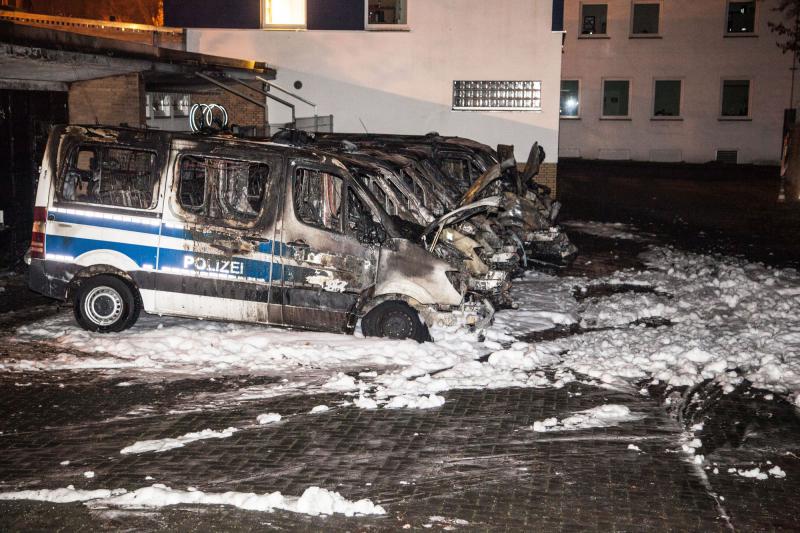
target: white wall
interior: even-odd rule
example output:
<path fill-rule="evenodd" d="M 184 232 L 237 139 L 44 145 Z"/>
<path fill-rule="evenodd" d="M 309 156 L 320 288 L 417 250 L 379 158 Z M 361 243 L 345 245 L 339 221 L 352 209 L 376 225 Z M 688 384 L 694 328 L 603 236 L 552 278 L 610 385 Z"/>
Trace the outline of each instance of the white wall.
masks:
<path fill-rule="evenodd" d="M 704 162 L 713 160 L 717 149 L 739 149 L 739 163 L 776 163 L 780 158 L 783 111 L 790 102 L 791 56 L 782 54 L 776 45 L 776 37 L 768 29 L 767 22 L 778 17 L 771 9 L 777 0 L 758 0 L 755 37 L 725 37 L 726 0 L 664 0 L 662 5 L 660 39 L 629 39 L 632 0 L 593 0 L 589 3 L 608 2 L 608 39 L 579 38 L 580 0 L 567 0 L 565 8 L 565 27 L 567 31 L 562 79 L 579 79 L 581 83 L 581 118 L 577 120 L 561 120 L 561 157 L 578 156 L 590 159 L 614 155 L 623 156 L 627 149 L 632 160 L 651 160 L 651 150 L 680 150 L 684 162 Z M 719 121 L 722 78 L 751 78 L 751 121 Z M 683 79 L 682 121 L 651 121 L 654 78 Z M 603 77 L 631 79 L 631 121 L 600 120 Z"/>
<path fill-rule="evenodd" d="M 432 131 L 473 138 L 493 146 L 499 143 L 515 144 L 518 159 L 524 161 L 533 142 L 537 141 L 545 147 L 548 162 L 556 162 L 558 152 L 558 109 L 561 63 L 561 33 L 551 33 L 551 0 L 408 0 L 408 32 L 355 31 L 188 30 L 187 45 L 189 50 L 210 54 L 259 60 L 277 68 L 277 83 L 290 90 L 297 79 L 304 85 L 299 94 L 317 103 L 319 115 L 334 114 L 335 132 L 363 132 L 362 121 L 370 132 L 422 134 Z M 542 80 L 542 112 L 474 112 L 452 111 L 452 81 L 459 80 Z M 288 122 L 289 114 L 276 106 L 270 106 L 270 123 Z M 312 116 L 313 110 L 301 104 L 298 108 L 298 116 Z"/>

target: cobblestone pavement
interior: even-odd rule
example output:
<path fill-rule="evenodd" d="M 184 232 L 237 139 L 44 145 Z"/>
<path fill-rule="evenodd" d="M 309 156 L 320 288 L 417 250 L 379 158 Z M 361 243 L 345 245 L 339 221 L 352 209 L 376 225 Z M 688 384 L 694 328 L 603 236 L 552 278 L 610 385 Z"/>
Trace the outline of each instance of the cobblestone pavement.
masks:
<path fill-rule="evenodd" d="M 206 531 L 210 530 L 381 531 L 441 529 L 511 531 L 796 531 L 800 518 L 800 448 L 797 431 L 762 425 L 742 415 L 747 409 L 734 402 L 719 406 L 717 416 L 743 428 L 748 446 L 734 446 L 723 440 L 706 455 L 705 468 L 694 464 L 681 449 L 684 428 L 668 412 L 659 395 L 645 396 L 636 391 L 612 391 L 574 382 L 561 389 L 456 390 L 444 393 L 446 404 L 430 410 L 364 410 L 342 405 L 349 397 L 341 393 L 241 400 L 236 391 L 272 383 L 281 377 L 248 375 L 147 381 L 91 371 L 0 374 L 0 491 L 63 487 L 136 489 L 159 482 L 178 489 L 192 487 L 209 492 L 234 491 L 298 495 L 311 485 L 337 491 L 350 500 L 368 498 L 387 509 L 385 517 L 314 517 L 283 512 L 258 513 L 217 506 L 178 506 L 155 510 L 94 509 L 77 503 L 0 502 L 0 530 L 92 531 L 100 529 Z M 564 416 L 606 403 L 624 404 L 643 418 L 613 427 L 540 434 L 529 429 L 535 420 Z M 621 266 L 637 266 L 636 255 L 643 244 L 575 236 L 583 253 L 570 273 L 601 276 Z M 231 438 L 200 441 L 161 453 L 121 455 L 120 450 L 136 441 L 172 437 L 209 428 L 217 430 L 229 427 L 241 428 Z M 31 353 L 53 354 L 54 346 L 9 341 L 2 331 L 56 310 L 35 301 L 36 307 L 0 324 L 0 359 Z M 760 481 L 729 473 L 728 469 L 770 468 L 768 461 L 781 467 L 788 477 Z M 259 426 L 255 416 L 271 411 L 284 415 L 280 423 Z M 332 407 L 328 412 L 310 414 L 311 407 L 322 404 Z M 96 475 L 88 480 L 82 473 L 92 470 Z"/>

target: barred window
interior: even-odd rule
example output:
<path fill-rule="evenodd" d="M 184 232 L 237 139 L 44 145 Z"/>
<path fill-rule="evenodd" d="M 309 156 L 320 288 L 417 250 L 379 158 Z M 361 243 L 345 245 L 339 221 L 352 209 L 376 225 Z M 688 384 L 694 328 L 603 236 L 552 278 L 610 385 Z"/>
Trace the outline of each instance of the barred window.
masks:
<path fill-rule="evenodd" d="M 471 81 L 455 80 L 453 84 L 453 110 L 462 110 L 541 111 L 541 81 Z"/>

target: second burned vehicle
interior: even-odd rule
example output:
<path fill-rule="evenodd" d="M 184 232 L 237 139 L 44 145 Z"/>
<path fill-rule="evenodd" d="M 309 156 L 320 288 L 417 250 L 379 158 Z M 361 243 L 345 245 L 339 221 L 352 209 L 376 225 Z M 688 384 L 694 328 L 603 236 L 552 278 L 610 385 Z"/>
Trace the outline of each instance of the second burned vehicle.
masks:
<path fill-rule="evenodd" d="M 459 226 L 451 222 L 449 230 L 456 231 L 479 242 L 483 258 L 487 263 L 508 268 L 509 263 L 525 267 L 540 263 L 560 265 L 571 261 L 577 251 L 557 223 L 560 205 L 550 197 L 550 191 L 534 181 L 544 157 L 544 151 L 534 143 L 523 171 L 519 171 L 513 156 L 513 147 L 499 145 L 498 152 L 485 145 L 466 139 L 432 134 L 423 136 L 329 133 L 308 134 L 288 131 L 275 136 L 277 142 L 310 146 L 337 154 L 363 167 L 372 167 L 372 175 L 363 176 L 373 186 L 382 187 L 388 212 L 409 222 L 425 225 L 432 223 L 432 219 L 481 199 L 496 198 L 495 206 L 483 205 L 484 209 L 462 219 Z M 401 183 L 408 185 L 404 191 Z"/>

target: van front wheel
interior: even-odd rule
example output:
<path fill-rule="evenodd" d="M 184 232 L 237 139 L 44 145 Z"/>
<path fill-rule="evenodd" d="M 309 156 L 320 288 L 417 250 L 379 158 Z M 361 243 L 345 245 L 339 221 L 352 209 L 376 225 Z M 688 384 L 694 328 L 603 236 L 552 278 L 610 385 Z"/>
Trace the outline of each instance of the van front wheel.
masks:
<path fill-rule="evenodd" d="M 132 326 L 138 318 L 140 307 L 133 289 L 125 282 L 117 277 L 109 275 L 100 275 L 88 279 L 82 282 L 75 295 L 73 308 L 76 320 L 81 327 L 89 331 L 104 333 L 119 332 Z"/>
<path fill-rule="evenodd" d="M 389 301 L 380 304 L 366 314 L 362 319 L 362 330 L 365 336 L 384 337 L 395 339 L 413 339 L 420 343 L 431 340 L 428 328 L 422 323 L 417 312 L 403 301 Z"/>

